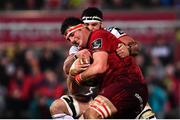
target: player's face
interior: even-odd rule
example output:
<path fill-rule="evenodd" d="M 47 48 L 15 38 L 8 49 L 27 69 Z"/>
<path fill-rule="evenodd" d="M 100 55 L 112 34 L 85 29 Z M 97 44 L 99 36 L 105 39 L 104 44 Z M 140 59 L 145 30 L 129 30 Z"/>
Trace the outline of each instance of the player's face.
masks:
<path fill-rule="evenodd" d="M 96 30 L 101 29 L 101 27 L 102 23 L 100 22 L 90 22 L 88 23 L 84 23 L 89 29 L 93 31 Z"/>
<path fill-rule="evenodd" d="M 79 29 L 73 32 L 69 35 L 68 40 L 73 44 L 77 45 L 81 48 L 82 48 L 86 46 L 86 43 L 87 35 L 83 33 L 85 33 L 84 30 L 85 29 L 87 28 L 81 28 L 83 29 Z"/>

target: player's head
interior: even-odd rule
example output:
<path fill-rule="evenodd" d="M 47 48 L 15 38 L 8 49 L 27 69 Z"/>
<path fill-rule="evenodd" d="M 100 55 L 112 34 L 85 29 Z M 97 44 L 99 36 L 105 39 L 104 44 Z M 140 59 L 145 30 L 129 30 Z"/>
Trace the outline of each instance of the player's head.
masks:
<path fill-rule="evenodd" d="M 66 40 L 68 40 L 73 44 L 75 44 L 79 46 L 80 47 L 85 47 L 87 43 L 88 35 L 89 33 L 90 35 L 90 32 L 84 24 L 79 18 L 73 17 L 69 17 L 65 19 L 62 24 L 61 29 L 61 33 L 65 36 Z"/>
<path fill-rule="evenodd" d="M 79 24 L 84 24 L 81 20 L 75 17 L 70 17 L 66 18 L 62 23 L 61 28 L 61 33 L 62 35 L 66 35 L 67 33 L 67 29 L 68 29 L 73 26 L 75 26 Z"/>
<path fill-rule="evenodd" d="M 103 28 L 102 27 L 103 14 L 98 8 L 94 7 L 90 7 L 86 9 L 85 9 L 82 14 L 81 17 L 82 21 L 86 24 L 84 25 L 87 25 L 88 28 L 93 31 L 99 29 Z"/>

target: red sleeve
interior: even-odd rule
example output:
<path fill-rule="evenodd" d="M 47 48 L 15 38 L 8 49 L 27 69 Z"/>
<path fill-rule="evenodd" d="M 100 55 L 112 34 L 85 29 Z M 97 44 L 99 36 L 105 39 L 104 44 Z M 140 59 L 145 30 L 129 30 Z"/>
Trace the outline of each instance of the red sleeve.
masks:
<path fill-rule="evenodd" d="M 89 44 L 88 42 L 89 48 L 93 51 L 91 52 L 100 51 L 105 51 L 109 52 L 111 48 L 109 47 L 112 45 L 110 45 L 112 41 L 109 39 L 110 35 L 109 32 L 108 32 L 104 30 L 96 30 L 98 31 L 94 31 L 91 35 L 90 39 L 89 40 Z"/>

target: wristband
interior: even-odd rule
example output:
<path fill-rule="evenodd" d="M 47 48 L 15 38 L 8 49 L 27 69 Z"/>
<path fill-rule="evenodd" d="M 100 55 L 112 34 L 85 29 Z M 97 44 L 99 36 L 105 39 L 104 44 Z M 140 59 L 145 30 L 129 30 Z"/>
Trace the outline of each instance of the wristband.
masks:
<path fill-rule="evenodd" d="M 82 80 L 81 75 L 82 74 L 79 74 L 75 76 L 75 80 L 79 85 L 81 80 Z"/>

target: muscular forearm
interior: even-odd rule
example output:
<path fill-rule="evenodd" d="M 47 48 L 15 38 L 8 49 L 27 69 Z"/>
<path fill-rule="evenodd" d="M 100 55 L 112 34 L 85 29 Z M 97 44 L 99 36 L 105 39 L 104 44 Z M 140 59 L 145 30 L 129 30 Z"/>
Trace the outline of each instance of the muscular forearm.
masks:
<path fill-rule="evenodd" d="M 77 91 L 79 86 L 74 80 L 74 76 L 68 75 L 67 80 L 67 88 L 69 93 L 72 94 L 77 93 L 76 89 Z"/>
<path fill-rule="evenodd" d="M 85 71 L 81 73 L 81 78 L 83 83 L 83 81 L 89 81 L 87 80 L 91 79 L 95 78 L 101 74 L 102 73 L 98 73 L 98 69 L 97 71 L 96 68 L 92 66 L 90 67 Z"/>
<path fill-rule="evenodd" d="M 92 64 L 88 67 L 88 69 L 81 73 L 81 77 L 82 81 L 84 81 L 95 78 L 96 77 L 105 73 L 108 67 L 107 61 L 108 57 L 108 56 L 107 52 L 103 51 L 99 52 L 97 52 L 93 54 L 93 58 L 94 60 Z"/>
<path fill-rule="evenodd" d="M 90 62 L 91 53 L 86 49 L 82 49 L 84 50 L 81 50 L 77 52 L 74 54 L 69 55 L 65 61 L 64 64 L 63 69 L 66 74 L 69 74 L 69 71 L 71 66 L 76 59 L 79 58 L 83 61 L 81 62 L 85 62 L 86 60 L 87 63 Z"/>
<path fill-rule="evenodd" d="M 63 67 L 64 72 L 67 74 L 69 74 L 69 71 L 71 66 L 76 59 L 74 56 L 74 54 L 72 54 L 68 56 L 65 61 Z"/>

